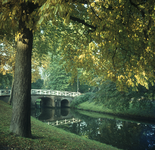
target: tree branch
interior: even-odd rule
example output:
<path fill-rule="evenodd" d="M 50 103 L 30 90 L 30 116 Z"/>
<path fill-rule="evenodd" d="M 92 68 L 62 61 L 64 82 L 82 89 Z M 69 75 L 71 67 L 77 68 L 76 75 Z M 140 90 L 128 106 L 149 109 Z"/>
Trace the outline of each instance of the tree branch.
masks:
<path fill-rule="evenodd" d="M 133 2 L 131 1 L 133 0 L 129 0 L 131 4 L 132 5 L 140 11 L 141 11 L 142 16 L 144 19 L 145 15 L 145 12 L 137 6 L 142 5 L 140 4 L 136 4 Z M 145 4 L 144 2 L 143 4 Z"/>
<path fill-rule="evenodd" d="M 93 8 L 91 6 L 91 9 L 95 16 L 101 21 L 103 20 L 98 16 L 96 14 Z"/>
<path fill-rule="evenodd" d="M 76 17 L 70 16 L 70 18 L 72 21 L 76 21 L 83 24 L 88 27 L 94 29 L 95 31 L 97 27 L 95 27 L 91 25 L 90 25 L 83 20 Z"/>
<path fill-rule="evenodd" d="M 89 2 L 89 0 L 72 0 L 71 2 L 77 3 L 88 4 Z M 70 2 L 70 0 L 65 0 L 65 2 Z"/>

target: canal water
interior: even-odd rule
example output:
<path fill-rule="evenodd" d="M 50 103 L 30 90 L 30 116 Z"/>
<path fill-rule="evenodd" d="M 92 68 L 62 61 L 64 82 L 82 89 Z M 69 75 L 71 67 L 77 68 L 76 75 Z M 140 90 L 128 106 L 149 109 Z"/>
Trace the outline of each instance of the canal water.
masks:
<path fill-rule="evenodd" d="M 105 115 L 100 113 L 96 113 L 85 111 L 72 110 L 68 108 L 60 109 L 44 108 L 40 108 L 42 109 L 33 109 L 31 115 L 36 118 L 52 126 L 56 126 L 57 128 L 61 128 L 69 132 L 94 140 L 125 150 L 155 150 L 155 122 L 144 121 L 127 120 L 120 118 L 116 118 L 116 116 Z"/>

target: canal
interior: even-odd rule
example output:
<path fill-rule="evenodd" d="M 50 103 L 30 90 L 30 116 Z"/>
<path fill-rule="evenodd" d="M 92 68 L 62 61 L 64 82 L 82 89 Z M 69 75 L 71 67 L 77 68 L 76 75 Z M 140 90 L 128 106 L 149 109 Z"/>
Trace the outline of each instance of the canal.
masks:
<path fill-rule="evenodd" d="M 32 109 L 32 116 L 52 126 L 56 126 L 57 128 L 61 128 L 67 131 L 89 139 L 99 141 L 99 142 L 114 146 L 115 147 L 126 150 L 155 150 L 155 121 L 153 122 L 146 121 L 144 122 L 142 121 L 128 120 L 116 117 L 117 116 L 112 116 L 99 113 L 95 113 L 86 111 L 72 110 L 69 108 L 60 109 L 44 108 L 39 109 L 35 108 L 37 109 Z"/>

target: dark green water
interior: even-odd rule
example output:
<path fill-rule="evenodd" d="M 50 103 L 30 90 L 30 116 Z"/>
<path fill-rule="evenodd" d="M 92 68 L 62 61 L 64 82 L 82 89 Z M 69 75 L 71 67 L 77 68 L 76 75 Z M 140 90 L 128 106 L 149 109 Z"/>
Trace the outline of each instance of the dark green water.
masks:
<path fill-rule="evenodd" d="M 61 128 L 69 132 L 94 140 L 119 148 L 126 150 L 155 150 L 155 122 L 147 122 L 127 120 L 119 118 L 115 118 L 114 116 L 105 116 L 104 114 L 87 112 L 88 115 L 85 115 L 77 111 L 72 110 L 68 109 L 57 109 L 46 108 L 42 109 L 33 109 L 32 112 L 32 116 L 37 118 L 42 121 L 51 125 L 52 124 L 56 124 L 56 120 L 60 125 L 55 126 Z M 78 122 L 75 122 L 75 119 L 78 119 Z M 72 120 L 73 117 L 74 122 L 70 120 Z"/>

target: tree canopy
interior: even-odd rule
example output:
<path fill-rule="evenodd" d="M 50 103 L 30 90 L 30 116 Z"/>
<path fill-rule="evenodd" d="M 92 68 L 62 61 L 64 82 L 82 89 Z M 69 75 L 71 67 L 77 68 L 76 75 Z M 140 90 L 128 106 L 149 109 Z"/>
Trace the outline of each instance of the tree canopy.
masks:
<path fill-rule="evenodd" d="M 6 29 L 10 27 L 17 30 L 18 21 L 21 16 L 20 12 L 23 6 L 22 4 L 26 2 L 26 6 L 32 8 L 27 12 L 23 12 L 22 21 L 25 21 L 28 28 L 34 31 L 38 29 L 40 25 L 45 23 L 47 20 L 51 20 L 52 24 L 56 25 L 60 31 L 60 27 L 63 18 L 66 25 L 67 25 L 65 29 L 62 30 L 58 36 L 62 38 L 61 45 L 63 61 L 66 61 L 66 66 L 67 70 L 76 73 L 76 67 L 81 67 L 85 69 L 85 76 L 87 73 L 87 79 L 92 81 L 92 75 L 104 76 L 104 79 L 110 79 L 117 82 L 121 90 L 126 85 L 134 87 L 140 84 L 148 88 L 148 81 L 153 83 L 154 79 L 154 29 L 155 31 L 154 22 L 155 17 L 154 8 L 154 2 L 150 0 L 146 1 L 142 0 L 132 1 L 134 0 L 121 0 L 117 1 L 107 0 L 94 0 L 96 1 L 83 0 L 75 1 L 77 0 L 67 1 L 61 0 L 57 1 L 53 0 L 49 1 L 41 0 L 43 1 L 18 1 L 14 2 L 7 0 L 1 1 L 1 20 L 0 27 Z M 135 80 L 131 79 L 133 75 L 137 79 Z M 16 35 L 18 36 L 17 31 Z"/>
<path fill-rule="evenodd" d="M 151 82 L 153 85 L 154 79 L 154 30 L 155 29 L 154 24 L 154 2 L 150 1 L 134 1 L 130 0 L 126 1 L 122 0 L 118 1 L 109 1 L 111 0 L 103 1 L 98 0 L 79 8 L 83 9 L 88 11 L 81 11 L 81 14 L 86 15 L 83 18 L 83 23 L 76 25 L 78 24 L 73 23 L 69 26 L 72 30 L 69 35 L 69 37 L 64 38 L 64 43 L 61 44 L 64 46 L 63 56 L 65 61 L 67 58 L 67 68 L 76 72 L 72 67 L 73 65 L 79 67 L 83 67 L 86 71 L 85 75 L 88 75 L 88 81 L 92 80 L 92 75 L 96 75 L 99 77 L 103 77 L 103 81 L 109 79 L 116 82 L 120 90 L 124 90 L 128 86 L 136 87 L 140 84 L 148 88 L 148 82 Z M 75 15 L 77 18 L 77 13 L 74 13 L 74 17 L 71 13 L 70 20 L 74 19 Z M 92 26 L 90 28 L 88 24 Z M 89 23 L 85 25 L 84 23 Z"/>

